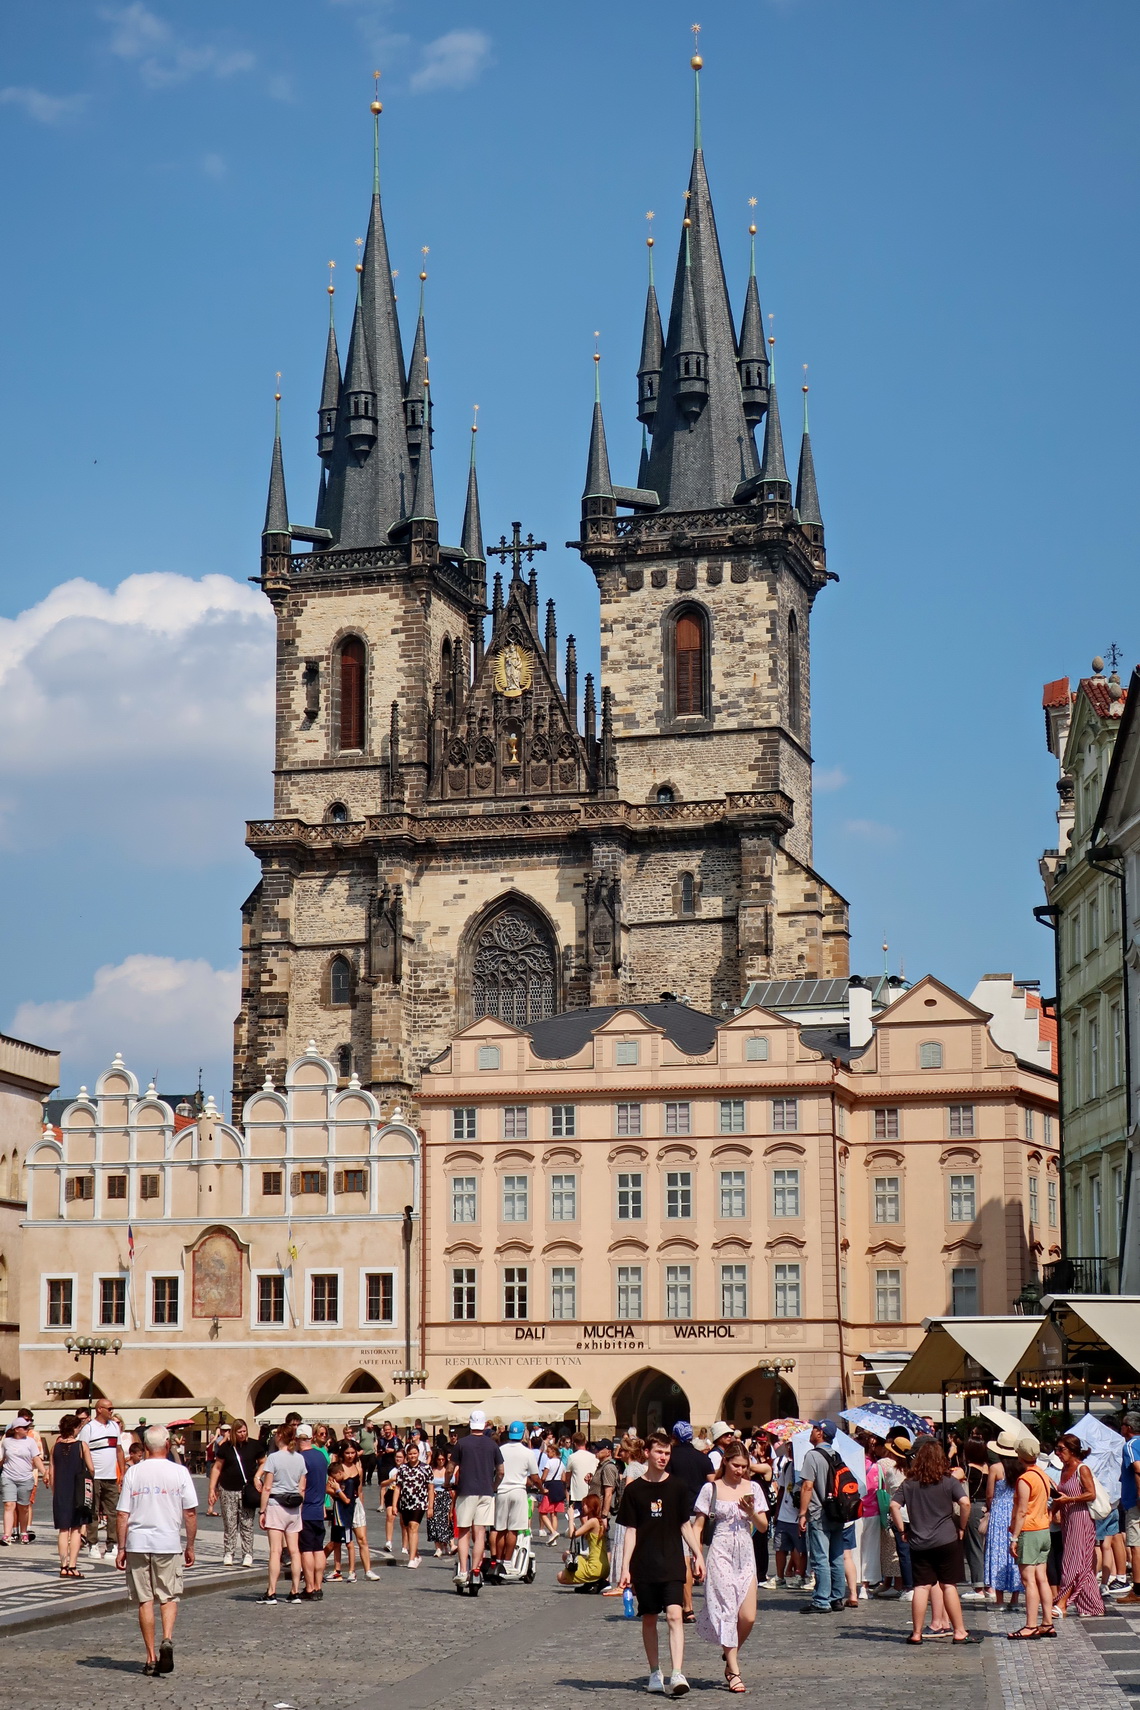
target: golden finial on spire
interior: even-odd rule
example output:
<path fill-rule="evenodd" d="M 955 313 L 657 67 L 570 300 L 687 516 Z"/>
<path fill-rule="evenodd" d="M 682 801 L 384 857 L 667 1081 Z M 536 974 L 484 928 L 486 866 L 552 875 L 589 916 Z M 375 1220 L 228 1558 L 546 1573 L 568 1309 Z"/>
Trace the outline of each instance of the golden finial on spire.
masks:
<path fill-rule="evenodd" d="M 754 216 L 748 227 L 750 236 L 755 236 L 757 231 Z M 757 205 L 757 198 L 753 196 L 748 199 L 748 204 L 751 209 L 755 209 Z"/>
<path fill-rule="evenodd" d="M 355 269 L 358 274 L 363 272 L 362 260 L 358 256 L 358 260 L 355 265 Z M 355 246 L 360 250 L 363 246 L 364 240 L 359 237 L 354 240 Z"/>
<path fill-rule="evenodd" d="M 697 71 L 703 67 L 703 60 L 699 50 L 699 38 L 701 27 L 700 23 L 695 23 L 690 27 L 694 39 L 693 44 L 694 50 L 690 62 L 691 68 Z"/>
<path fill-rule="evenodd" d="M 652 225 L 650 224 L 648 230 L 646 241 L 647 246 L 651 249 L 654 245 L 654 239 L 652 233 Z M 646 221 L 652 222 L 655 217 L 655 212 L 651 210 L 646 212 Z"/>
<path fill-rule="evenodd" d="M 331 296 L 335 294 L 335 286 L 333 282 L 333 270 L 335 270 L 336 264 L 335 260 L 331 260 L 327 263 L 329 270 L 329 282 L 327 288 L 328 294 Z"/>
<path fill-rule="evenodd" d="M 477 417 L 480 406 L 477 404 L 473 404 L 473 421 L 471 431 L 474 436 L 478 431 L 478 426 Z"/>
<path fill-rule="evenodd" d="M 422 283 L 427 280 L 426 261 L 421 265 L 421 270 L 419 276 Z M 422 246 L 421 253 L 425 259 L 430 252 L 429 246 Z"/>
<path fill-rule="evenodd" d="M 599 347 L 600 333 L 597 329 L 594 333 L 595 345 L 594 358 L 595 364 L 600 363 L 600 351 Z"/>
<path fill-rule="evenodd" d="M 281 371 L 276 371 L 277 390 L 275 392 L 275 402 L 279 403 L 281 400 L 280 384 L 282 377 Z"/>
<path fill-rule="evenodd" d="M 776 341 L 774 333 L 774 314 L 770 313 L 768 317 L 769 323 L 769 334 L 768 343 L 770 347 L 774 347 Z"/>
<path fill-rule="evenodd" d="M 379 81 L 381 74 L 380 70 L 374 70 L 373 74 L 374 80 L 374 98 L 370 105 L 370 111 L 375 115 L 379 115 L 382 111 L 382 104 L 379 99 L 378 93 Z"/>
<path fill-rule="evenodd" d="M 805 395 L 809 392 L 809 387 L 807 382 L 808 368 L 808 363 L 802 364 L 804 378 L 804 382 L 802 386 L 802 390 Z"/>

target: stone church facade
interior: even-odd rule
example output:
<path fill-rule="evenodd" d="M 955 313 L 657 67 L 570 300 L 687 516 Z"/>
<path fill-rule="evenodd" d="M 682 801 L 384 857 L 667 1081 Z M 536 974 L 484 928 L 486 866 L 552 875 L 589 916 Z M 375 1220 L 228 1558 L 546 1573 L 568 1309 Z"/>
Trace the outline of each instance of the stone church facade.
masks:
<path fill-rule="evenodd" d="M 795 494 L 786 468 L 777 394 L 752 270 L 739 331 L 733 322 L 699 135 L 666 326 L 650 279 L 638 380 L 638 414 L 647 431 L 636 487 L 613 484 L 597 389 L 577 547 L 600 591 L 601 681 L 579 680 L 574 637 L 560 649 L 553 601 L 540 602 L 532 543 L 515 531 L 489 587 L 473 449 L 460 545 L 441 543 L 433 482 L 431 406 L 422 297 L 411 357 L 405 366 L 376 172 L 351 334 L 343 365 L 331 316 L 317 438 L 322 473 L 313 527 L 289 519 L 279 431 L 274 446 L 259 580 L 277 615 L 277 713 L 274 817 L 247 828 L 263 877 L 243 908 L 243 996 L 235 1031 L 234 1109 L 315 1041 L 321 1053 L 380 1097 L 414 1097 L 422 1070 L 462 1027 L 487 1014 L 521 1027 L 564 1009 L 683 996 L 705 1011 L 733 1010 L 752 980 L 847 973 L 847 904 L 812 867 L 810 621 L 815 597 L 829 579 L 806 413 Z"/>

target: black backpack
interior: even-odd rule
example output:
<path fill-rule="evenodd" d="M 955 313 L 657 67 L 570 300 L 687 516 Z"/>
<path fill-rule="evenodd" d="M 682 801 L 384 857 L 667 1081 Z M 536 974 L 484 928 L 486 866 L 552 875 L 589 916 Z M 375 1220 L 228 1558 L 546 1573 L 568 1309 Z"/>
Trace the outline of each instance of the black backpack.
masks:
<path fill-rule="evenodd" d="M 860 1516 L 862 1498 L 858 1481 L 853 1473 L 834 1451 L 829 1452 L 820 1446 L 818 1451 L 824 1455 L 829 1467 L 829 1476 L 826 1489 L 821 1498 L 822 1513 L 825 1519 L 834 1524 L 849 1524 Z"/>

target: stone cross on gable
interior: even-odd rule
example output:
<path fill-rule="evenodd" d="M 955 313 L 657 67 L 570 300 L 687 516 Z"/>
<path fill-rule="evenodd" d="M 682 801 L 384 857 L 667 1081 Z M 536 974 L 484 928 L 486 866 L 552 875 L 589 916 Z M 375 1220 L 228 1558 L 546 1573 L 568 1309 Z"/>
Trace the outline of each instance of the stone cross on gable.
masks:
<path fill-rule="evenodd" d="M 505 535 L 501 535 L 499 545 L 486 548 L 488 558 L 495 556 L 500 558 L 505 566 L 508 556 L 512 562 L 512 582 L 521 580 L 521 567 L 524 555 L 528 562 L 533 562 L 535 552 L 547 550 L 547 543 L 534 540 L 533 534 L 529 531 L 525 541 L 521 537 L 521 523 L 515 520 L 512 524 L 512 537 L 509 542 Z"/>

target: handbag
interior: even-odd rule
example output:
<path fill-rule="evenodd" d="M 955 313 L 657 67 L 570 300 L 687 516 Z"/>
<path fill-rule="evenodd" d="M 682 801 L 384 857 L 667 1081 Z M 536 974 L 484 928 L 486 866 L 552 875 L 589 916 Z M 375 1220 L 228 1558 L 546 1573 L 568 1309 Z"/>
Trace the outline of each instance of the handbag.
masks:
<path fill-rule="evenodd" d="M 1089 1512 L 1094 1521 L 1100 1521 L 1106 1519 L 1113 1510 L 1114 1506 L 1107 1492 L 1099 1479 L 1093 1473 L 1094 1493 L 1094 1499 L 1089 1505 Z"/>
<path fill-rule="evenodd" d="M 236 1461 L 245 1481 L 241 1491 L 241 1506 L 243 1510 L 251 1513 L 260 1509 L 260 1495 L 246 1470 L 239 1450 L 235 1444 L 233 1450 Z"/>
<path fill-rule="evenodd" d="M 278 1506 L 288 1511 L 299 1509 L 303 1503 L 303 1497 L 300 1491 L 278 1493 L 271 1492 L 271 1498 Z"/>
<path fill-rule="evenodd" d="M 85 1476 L 82 1482 L 82 1501 L 76 1505 L 74 1517 L 77 1525 L 88 1525 L 94 1518 L 94 1483 L 91 1477 Z"/>

